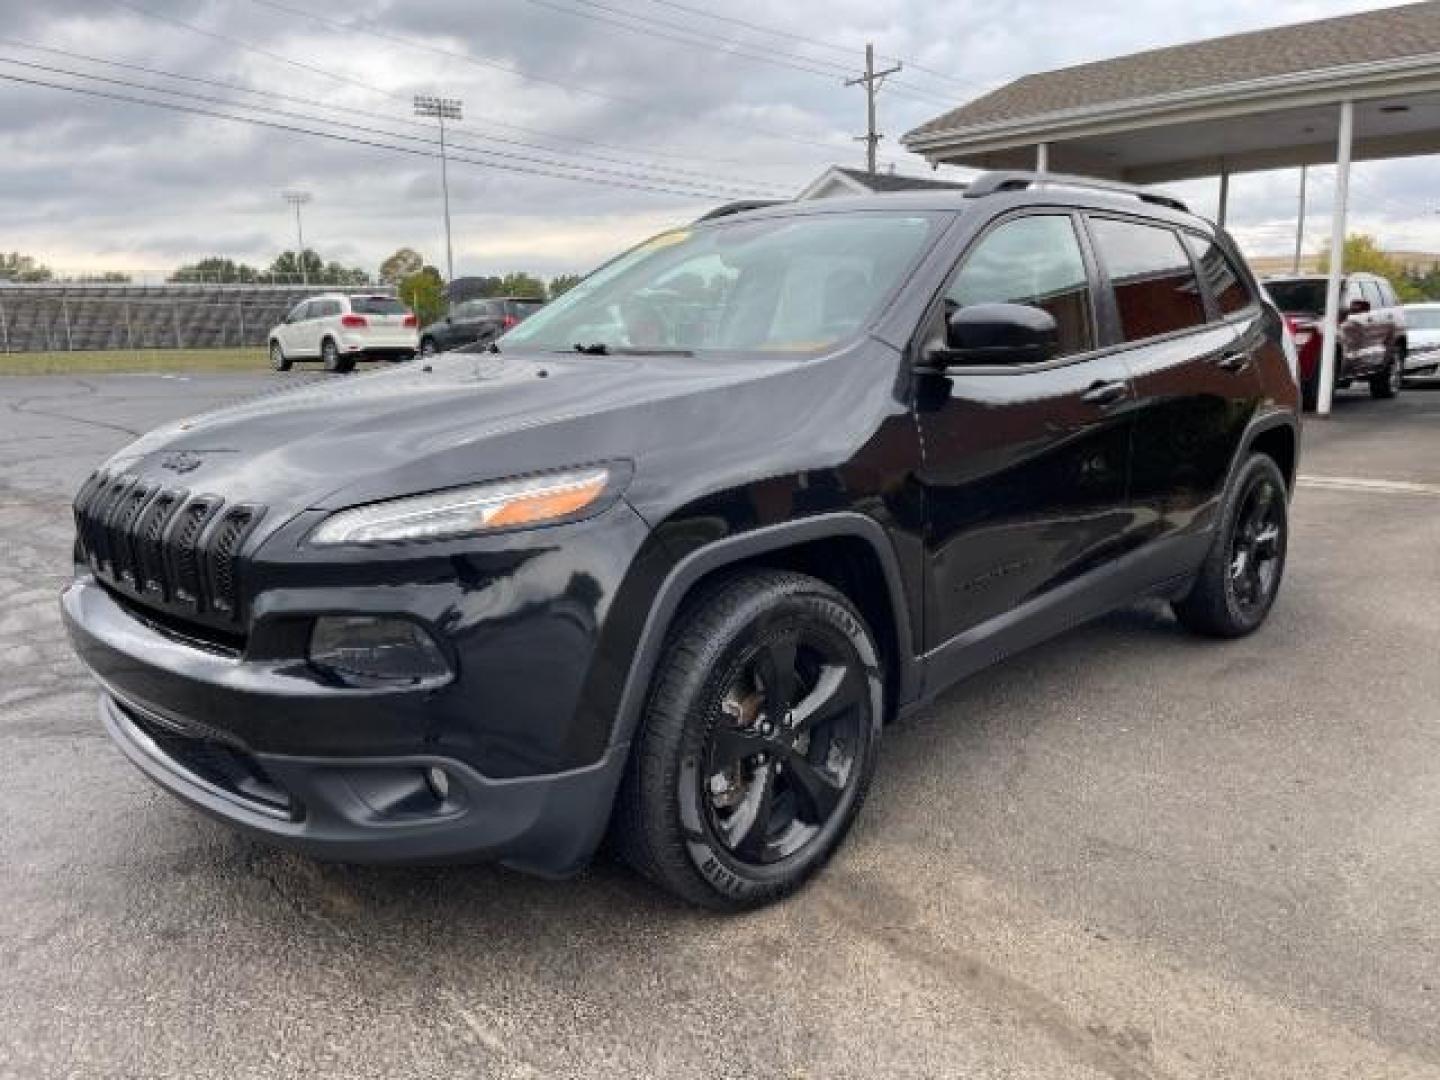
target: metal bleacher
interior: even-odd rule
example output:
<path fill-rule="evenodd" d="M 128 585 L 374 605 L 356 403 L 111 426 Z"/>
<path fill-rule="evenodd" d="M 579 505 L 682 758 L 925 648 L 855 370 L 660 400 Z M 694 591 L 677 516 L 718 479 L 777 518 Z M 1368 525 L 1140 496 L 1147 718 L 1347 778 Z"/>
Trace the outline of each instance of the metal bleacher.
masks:
<path fill-rule="evenodd" d="M 323 292 L 368 293 L 392 290 L 361 287 L 241 284 L 22 284 L 0 283 L 0 353 L 143 349 L 194 349 L 266 345 L 268 332 L 300 300 Z"/>

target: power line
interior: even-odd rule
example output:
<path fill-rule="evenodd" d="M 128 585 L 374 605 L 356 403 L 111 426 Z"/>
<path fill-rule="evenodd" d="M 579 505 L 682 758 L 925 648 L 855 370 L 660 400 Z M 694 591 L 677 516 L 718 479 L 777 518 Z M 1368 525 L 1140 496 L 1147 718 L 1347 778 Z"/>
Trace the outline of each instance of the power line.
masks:
<path fill-rule="evenodd" d="M 85 62 L 218 88 L 364 118 L 429 130 L 429 126 L 407 117 L 397 117 L 349 107 L 316 103 L 306 99 L 273 91 L 263 91 L 237 84 L 181 74 L 144 66 L 108 60 L 70 51 L 35 45 L 0 36 L 0 42 Z M 618 174 L 661 182 L 693 185 L 692 179 L 674 179 L 666 173 L 703 180 L 706 187 L 724 191 L 728 194 L 753 194 L 762 188 L 782 193 L 770 185 L 754 184 L 732 191 L 736 184 L 747 182 L 686 170 L 670 169 L 592 154 L 590 159 L 649 170 L 652 175 Z M 456 124 L 453 129 L 489 141 L 537 150 L 555 156 L 557 151 L 525 141 L 487 135 Z M 600 169 L 591 165 L 536 158 L 531 160 L 560 168 Z M 211 103 L 250 109 L 261 108 L 244 102 L 193 95 Z M 104 77 L 36 64 L 35 69 L 99 80 Z M 180 92 L 163 87 L 144 86 L 120 80 L 117 84 L 154 92 L 176 94 Z M 483 153 L 496 153 L 486 148 L 471 148 Z M 22 66 L 32 66 L 23 61 L 10 60 Z M 397 96 L 381 91 L 374 91 L 389 97 Z"/>
<path fill-rule="evenodd" d="M 64 91 L 101 99 L 114 100 L 225 120 L 259 127 L 322 138 L 341 143 L 434 159 L 439 157 L 438 152 L 289 123 L 242 116 L 196 106 L 59 83 L 0 72 L 0 80 L 26 85 Z M 696 190 L 679 190 L 656 185 L 582 176 L 517 165 L 452 155 L 450 160 L 492 169 L 601 184 L 608 186 L 681 196 L 687 198 L 728 198 L 728 195 Z M 434 145 L 434 141 L 377 130 L 376 134 Z M 321 118 L 309 117 L 312 122 L 359 129 L 357 125 L 341 124 Z M 274 110 L 251 107 L 255 111 L 279 112 Z"/>
<path fill-rule="evenodd" d="M 654 102 L 610 93 L 585 87 L 547 76 L 531 73 L 512 65 L 448 49 L 381 29 L 371 22 L 359 20 L 348 23 L 335 20 L 306 9 L 293 7 L 273 0 L 251 0 L 249 2 L 296 17 L 306 18 L 330 29 L 345 32 L 360 33 L 472 65 L 499 70 L 526 80 L 554 85 L 569 91 L 636 108 L 647 109 L 657 108 Z M 767 138 L 818 147 L 830 152 L 835 150 L 834 144 L 727 121 L 711 120 L 712 125 L 731 128 Z M 664 111 L 693 120 L 693 116 L 680 110 L 660 108 Z M 128 0 L 111 0 L 133 10 L 142 10 Z M 179 21 L 161 16 L 168 21 Z"/>
<path fill-rule="evenodd" d="M 780 53 L 769 50 L 755 51 L 735 41 L 716 42 L 706 37 L 684 37 L 653 28 L 657 26 L 679 29 L 688 33 L 694 33 L 688 27 L 637 14 L 593 0 L 573 0 L 573 2 L 638 21 L 640 25 L 599 14 L 577 10 L 560 5 L 553 0 L 528 0 L 532 4 L 578 17 L 587 18 L 634 32 L 687 45 L 713 53 L 719 48 L 726 54 L 806 73 L 829 79 L 843 78 L 850 70 L 830 61 L 813 59 L 790 53 Z M 904 88 L 904 96 L 948 106 L 954 104 L 950 99 L 907 83 L 895 81 L 892 86 Z M 269 0 L 253 0 L 263 3 Z"/>
<path fill-rule="evenodd" d="M 737 26 L 769 35 L 853 56 L 852 48 L 759 24 L 754 22 L 697 8 L 675 0 L 647 0 L 651 3 Z M 881 60 L 902 63 L 911 70 L 929 75 L 964 86 L 982 88 L 982 84 L 922 66 L 907 58 L 895 56 L 878 56 Z"/>
<path fill-rule="evenodd" d="M 63 75 L 195 101 L 241 109 L 384 136 L 393 139 L 437 145 L 435 138 L 423 137 L 271 107 L 231 101 L 189 91 L 175 90 L 10 58 L 0 57 L 0 61 L 28 69 Z M 526 155 L 451 142 L 457 148 L 490 157 L 579 173 L 574 179 L 587 179 L 587 173 L 648 183 L 673 183 L 656 177 L 593 166 L 554 162 Z M 734 189 L 713 185 L 702 188 L 696 184 L 673 182 L 674 186 L 694 189 L 695 193 L 713 197 L 727 198 L 754 194 L 754 190 Z M 678 194 L 673 187 L 665 189 Z"/>
<path fill-rule="evenodd" d="M 239 49 L 274 61 L 295 69 L 368 92 L 399 99 L 402 95 L 385 91 L 360 79 L 346 76 L 318 65 L 305 63 L 229 34 L 199 26 L 145 7 L 130 0 L 109 0 L 112 4 L 156 21 L 165 23 L 190 32 L 229 44 Z M 510 68 L 418 43 L 414 46 L 487 66 L 496 66 L 507 72 Z M 288 13 L 329 22 L 332 28 L 348 29 L 345 25 L 328 21 L 319 16 L 293 9 L 284 9 L 276 5 L 271 5 Z M 657 156 L 696 160 L 692 155 L 679 154 L 647 148 L 646 153 Z M 711 159 L 720 163 L 745 165 L 750 163 L 736 159 Z M 601 92 L 577 88 L 580 92 L 605 97 Z M 511 127 L 515 126 L 494 121 L 500 127 Z M 829 146 L 816 142 L 816 146 Z"/>
<path fill-rule="evenodd" d="M 529 1 L 562 13 L 590 19 L 648 35 L 692 45 L 699 45 L 710 50 L 724 49 L 728 54 L 828 77 L 840 74 L 844 69 L 829 61 L 808 58 L 796 54 L 757 49 L 752 53 L 749 46 L 737 41 L 721 41 L 694 35 L 695 31 L 681 24 L 655 19 L 591 0 L 572 0 L 580 4 L 645 24 L 638 26 L 604 15 L 581 11 L 559 5 L 548 0 Z M 685 37 L 673 36 L 655 29 L 656 26 L 683 31 Z"/>

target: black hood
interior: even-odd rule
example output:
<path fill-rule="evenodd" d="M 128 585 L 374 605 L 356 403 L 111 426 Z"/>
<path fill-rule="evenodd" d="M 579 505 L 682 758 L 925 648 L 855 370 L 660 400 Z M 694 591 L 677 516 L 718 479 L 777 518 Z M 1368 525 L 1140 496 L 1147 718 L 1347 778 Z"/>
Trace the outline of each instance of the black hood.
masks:
<path fill-rule="evenodd" d="M 730 474 L 740 479 L 766 475 L 766 457 L 792 468 L 799 459 L 842 460 L 852 447 L 825 445 L 841 425 L 827 423 L 818 405 L 837 402 L 846 412 L 860 405 L 875 381 L 841 355 L 828 358 L 747 355 L 690 357 L 453 354 L 365 376 L 338 378 L 258 398 L 155 430 L 117 454 L 108 467 L 153 476 L 166 484 L 272 507 L 271 521 L 305 509 L 331 509 L 395 496 L 608 460 L 634 461 L 639 488 L 668 503 Z M 814 381 L 824 364 L 824 394 Z M 646 463 L 665 466 L 646 477 Z M 843 384 L 853 382 L 854 395 L 847 397 Z"/>

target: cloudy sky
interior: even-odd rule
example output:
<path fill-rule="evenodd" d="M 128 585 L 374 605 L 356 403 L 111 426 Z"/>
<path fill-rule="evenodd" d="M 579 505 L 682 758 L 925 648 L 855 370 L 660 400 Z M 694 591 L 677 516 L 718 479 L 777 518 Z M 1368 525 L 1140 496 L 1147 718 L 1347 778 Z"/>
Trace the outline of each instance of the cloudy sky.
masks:
<path fill-rule="evenodd" d="M 202 255 L 221 254 L 263 265 L 294 240 L 294 223 L 280 193 L 291 188 L 314 193 L 305 215 L 306 241 L 326 256 L 373 269 L 395 247 L 412 246 L 443 267 L 439 162 L 433 158 L 435 131 L 410 117 L 414 93 L 464 99 L 450 176 L 458 273 L 583 271 L 618 248 L 738 194 L 791 194 L 831 163 L 862 163 L 863 95 L 842 85 L 843 70 L 860 67 L 866 39 L 908 68 L 881 96 L 882 162 L 914 174 L 929 168 L 899 147 L 896 137 L 926 119 L 1022 74 L 1196 38 L 1374 8 L 1352 0 L 1220 0 L 1177 8 L 1172 0 L 429 0 L 351 0 L 0 0 L 0 223 L 0 249 L 27 252 L 65 273 L 113 270 L 157 276 Z M 1440 227 L 1424 160 L 1364 164 L 1355 169 L 1357 224 L 1394 247 L 1440 249 Z M 1296 173 L 1241 176 L 1232 183 L 1232 226 L 1252 253 L 1285 252 L 1293 237 Z M 1312 187 L 1311 236 L 1322 233 L 1333 183 L 1323 169 Z M 1214 209 L 1214 183 L 1180 186 L 1202 212 Z M 239 123 L 193 110 L 264 120 L 271 128 Z M 115 97 L 167 102 L 183 109 L 156 108 Z M 81 87 L 110 97 L 80 95 L 53 86 Z"/>

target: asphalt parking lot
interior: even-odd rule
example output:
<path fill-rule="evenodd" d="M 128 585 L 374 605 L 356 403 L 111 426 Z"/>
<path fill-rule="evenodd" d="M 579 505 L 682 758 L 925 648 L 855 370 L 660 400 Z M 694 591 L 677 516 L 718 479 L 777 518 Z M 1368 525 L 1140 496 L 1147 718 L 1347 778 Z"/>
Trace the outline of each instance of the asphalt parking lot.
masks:
<path fill-rule="evenodd" d="M 1244 643 L 1190 640 L 1159 606 L 1125 611 L 982 674 L 888 732 L 878 779 L 856 831 L 831 868 L 802 895 L 776 909 L 728 921 L 682 909 L 606 861 L 569 883 L 542 882 L 491 867 L 412 870 L 325 866 L 265 849 L 194 815 L 150 786 L 107 742 L 95 718 L 93 689 L 65 645 L 54 598 L 69 572 L 69 495 L 98 460 L 148 426 L 310 375 L 0 379 L 0 640 L 7 663 L 0 704 L 0 1077 L 898 1077 L 1440 1077 L 1440 390 L 1409 390 L 1393 403 L 1342 393 L 1332 420 L 1308 424 L 1287 581 L 1269 625 Z"/>

